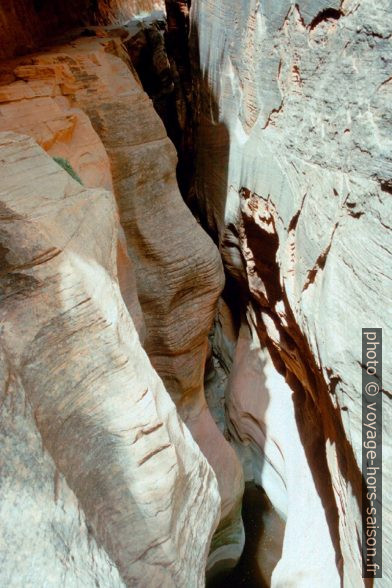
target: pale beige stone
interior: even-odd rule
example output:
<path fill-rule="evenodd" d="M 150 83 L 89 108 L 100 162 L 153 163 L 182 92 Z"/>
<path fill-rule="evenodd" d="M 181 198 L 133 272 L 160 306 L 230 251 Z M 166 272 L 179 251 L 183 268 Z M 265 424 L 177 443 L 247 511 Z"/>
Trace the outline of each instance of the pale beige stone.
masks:
<path fill-rule="evenodd" d="M 126 308 L 119 289 L 117 270 L 118 217 L 114 198 L 108 190 L 84 188 L 59 167 L 31 138 L 10 133 L 0 134 L 1 189 L 1 353 L 1 423 L 3 471 L 0 584 L 6 586 L 142 586 L 203 586 L 205 565 L 211 535 L 219 519 L 219 495 L 215 475 L 186 428 L 141 345 L 134 323 Z"/>
<path fill-rule="evenodd" d="M 15 83 L 3 87 L 3 95 L 9 99 L 0 108 L 4 114 L 0 127 L 30 133 L 49 153 L 67 157 L 86 185 L 109 187 L 113 185 L 129 254 L 135 269 L 138 299 L 142 307 L 145 331 L 141 319 L 136 325 L 143 334 L 143 345 L 150 359 L 176 404 L 178 411 L 217 474 L 222 501 L 222 524 L 232 545 L 230 560 L 235 561 L 241 553 L 243 542 L 240 503 L 243 490 L 243 474 L 237 456 L 212 419 L 204 395 L 204 369 L 208 348 L 208 335 L 214 315 L 216 303 L 224 282 L 221 259 L 217 248 L 189 211 L 178 190 L 175 173 L 177 159 L 175 149 L 167 137 L 165 129 L 134 73 L 120 38 L 94 37 L 76 39 L 70 43 L 53 47 L 44 53 L 17 59 L 6 66 L 29 87 L 32 82 L 52 85 L 54 97 L 35 97 L 17 102 L 10 100 Z M 127 288 L 124 280 L 120 280 L 122 292 Z"/>

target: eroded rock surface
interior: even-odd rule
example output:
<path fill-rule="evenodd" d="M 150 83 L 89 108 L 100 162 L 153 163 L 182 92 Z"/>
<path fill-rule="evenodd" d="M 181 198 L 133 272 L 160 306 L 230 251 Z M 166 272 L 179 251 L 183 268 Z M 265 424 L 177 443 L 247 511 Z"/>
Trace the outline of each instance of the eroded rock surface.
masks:
<path fill-rule="evenodd" d="M 191 15 L 192 81 L 187 56 L 189 0 L 168 0 L 167 48 L 160 24 L 122 23 L 137 12 L 163 7 L 162 1 L 20 2 L 2 4 L 0 57 L 13 57 L 0 65 L 0 131 L 16 131 L 35 140 L 7 133 L 1 136 L 2 194 L 1 301 L 2 414 L 6 461 L 3 466 L 5 520 L 1 571 L 5 585 L 201 586 L 212 532 L 218 523 L 207 566 L 211 577 L 237 561 L 244 541 L 240 516 L 243 476 L 236 449 L 248 479 L 262 485 L 286 522 L 282 557 L 272 575 L 272 586 L 362 586 L 360 554 L 361 370 L 361 327 L 383 327 L 385 342 L 390 336 L 391 215 L 392 155 L 390 136 L 391 49 L 390 0 L 315 0 L 263 2 L 193 0 Z M 218 303 L 224 280 L 220 253 L 184 204 L 176 184 L 176 151 L 142 87 L 129 57 L 136 58 L 141 72 L 147 42 L 158 89 L 153 101 L 168 126 L 175 120 L 174 139 L 181 156 L 179 174 L 183 191 L 192 185 L 194 147 L 197 151 L 196 180 L 188 200 L 218 244 L 230 283 Z M 101 25 L 62 35 L 62 42 L 18 58 L 65 25 Z M 385 389 L 384 440 L 390 427 L 390 372 L 384 356 Z M 82 187 L 46 155 L 34 142 L 80 175 Z M 384 493 L 384 536 L 391 536 L 391 505 Z M 392 579 L 389 551 L 384 552 L 384 579 Z M 36 565 L 31 565 L 31 542 L 37 545 Z M 9 513 L 17 513 L 25 524 L 15 525 Z M 207 337 L 215 314 L 215 322 L 210 349 Z M 390 458 L 390 446 L 384 443 L 384 461 Z M 190 114 L 193 107 L 197 146 Z M 385 471 L 384 488 L 392 481 Z"/>
<path fill-rule="evenodd" d="M 1 300 L 2 400 L 3 469 L 2 584 L 7 586 L 34 585 L 109 585 L 168 586 L 188 584 L 202 587 L 209 540 L 219 513 L 218 489 L 212 470 L 177 415 L 175 408 L 140 344 L 135 326 L 124 305 L 118 285 L 116 259 L 118 224 L 114 199 L 108 191 L 84 189 L 56 164 L 31 139 L 6 132 L 1 137 L 2 250 Z M 25 526 L 9 517 L 15 510 L 27 520 Z M 90 526 L 101 548 L 88 540 Z M 15 565 L 15 552 L 24 560 L 20 567 Z M 36 551 L 41 565 L 32 564 Z M 109 559 L 115 562 L 123 580 Z M 83 550 L 90 555 L 83 561 Z"/>
<path fill-rule="evenodd" d="M 285 550 L 273 577 L 273 586 L 339 586 L 342 576 L 345 586 L 363 586 L 360 549 L 361 449 L 361 327 L 382 327 L 385 342 L 391 337 L 390 292 L 392 267 L 390 238 L 392 158 L 390 105 L 391 11 L 391 1 L 297 2 L 222 2 L 194 0 L 191 15 L 194 80 L 197 86 L 196 117 L 198 128 L 196 193 L 206 226 L 216 235 L 227 268 L 250 303 L 259 340 L 267 347 L 275 364 L 294 392 L 295 415 L 283 401 L 282 411 L 298 434 L 292 448 L 294 455 L 302 444 L 312 476 L 304 491 L 320 495 L 323 508 L 314 511 L 314 522 L 325 529 L 300 567 L 306 537 L 298 533 L 296 563 Z M 384 453 L 389 456 L 391 367 L 384 363 Z M 276 470 L 294 465 L 275 450 L 276 458 L 267 455 L 278 431 L 271 421 L 265 432 L 265 458 L 275 461 Z M 254 412 L 260 390 L 255 387 L 248 402 L 240 393 L 232 406 L 238 422 L 245 424 L 242 402 Z M 301 523 L 300 496 L 287 505 L 287 540 L 291 517 Z M 384 495 L 384 537 L 391 537 L 391 501 Z M 247 435 L 260 446 L 260 423 L 249 417 Z M 390 554 L 384 553 L 384 583 L 392 578 Z M 280 502 L 282 484 L 269 487 L 272 503 Z M 321 539 L 328 524 L 330 540 Z M 384 485 L 390 480 L 390 471 L 384 471 Z M 245 367 L 251 360 L 251 354 L 243 360 Z M 278 385 L 271 393 L 282 394 Z M 330 558 L 320 561 L 320 552 Z"/>
<path fill-rule="evenodd" d="M 3 0 L 0 7 L 0 59 L 8 58 L 17 55 L 24 54 L 35 49 L 46 42 L 48 38 L 74 26 L 97 24 L 103 25 L 122 24 L 137 15 L 155 10 L 163 11 L 165 7 L 164 0 L 56 0 L 52 1 L 42 0 Z"/>
<path fill-rule="evenodd" d="M 243 474 L 237 456 L 212 419 L 204 395 L 204 369 L 208 348 L 208 335 L 224 280 L 220 253 L 183 202 L 176 183 L 176 154 L 162 123 L 140 85 L 122 41 L 129 34 L 129 29 L 109 30 L 91 29 L 88 38 L 73 38 L 65 44 L 53 46 L 45 51 L 5 62 L 1 67 L 3 84 L 0 88 L 0 129 L 28 133 L 51 155 L 67 159 L 86 186 L 113 188 L 117 200 L 122 228 L 119 232 L 117 264 L 121 293 L 134 320 L 146 352 L 176 404 L 179 413 L 215 471 L 221 493 L 221 526 L 212 550 L 220 549 L 214 559 L 220 559 L 228 544 L 226 558 L 234 562 L 240 555 L 244 539 L 240 514 L 240 503 L 243 490 Z"/>

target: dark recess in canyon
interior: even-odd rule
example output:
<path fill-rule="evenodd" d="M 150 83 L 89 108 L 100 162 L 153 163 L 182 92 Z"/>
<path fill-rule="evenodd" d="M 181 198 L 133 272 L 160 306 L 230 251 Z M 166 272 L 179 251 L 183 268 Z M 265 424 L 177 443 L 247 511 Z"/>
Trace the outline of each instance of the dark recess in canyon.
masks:
<path fill-rule="evenodd" d="M 5 448 L 3 520 L 0 584 L 14 588 L 47 582 L 110 588 L 169 586 L 196 588 L 297 586 L 372 587 L 374 581 L 362 578 L 361 505 L 370 505 L 361 471 L 361 328 L 367 323 L 383 328 L 384 342 L 391 333 L 386 308 L 390 303 L 392 156 L 390 149 L 390 51 L 392 2 L 321 0 L 253 2 L 197 0 L 5 0 L 0 7 L 0 162 L 2 182 L 0 209 L 0 436 Z M 390 363 L 384 376 L 384 431 L 390 426 Z M 384 533 L 391 533 L 391 500 L 384 498 Z M 384 553 L 384 582 L 391 580 L 390 554 Z M 390 484 L 390 472 L 384 472 L 384 488 Z M 391 453 L 386 439 L 384 458 Z"/>

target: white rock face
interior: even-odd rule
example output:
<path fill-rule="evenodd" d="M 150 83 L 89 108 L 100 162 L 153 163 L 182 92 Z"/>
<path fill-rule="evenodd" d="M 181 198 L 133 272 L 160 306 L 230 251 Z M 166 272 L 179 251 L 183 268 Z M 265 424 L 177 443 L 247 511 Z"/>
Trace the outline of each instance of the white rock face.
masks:
<path fill-rule="evenodd" d="M 282 557 L 273 573 L 272 582 L 273 586 L 313 586 L 337 586 L 339 582 L 335 559 L 335 551 L 330 539 L 330 533 L 322 502 L 318 493 L 299 433 L 295 417 L 295 394 L 276 370 L 266 349 L 261 349 L 260 342 L 252 322 L 252 317 L 248 316 L 251 332 L 246 324 L 241 327 L 226 395 L 226 402 L 230 433 L 244 462 L 247 479 L 253 480 L 265 489 L 275 508 L 286 522 Z M 307 573 L 303 578 L 304 561 L 306 561 Z"/>
<path fill-rule="evenodd" d="M 63 475 L 59 473 L 53 460 L 43 446 L 41 437 L 35 423 L 31 407 L 21 384 L 6 371 L 7 365 L 4 356 L 1 360 L 2 433 L 0 438 L 2 455 L 1 470 L 2 479 L 0 513 L 2 523 L 0 547 L 0 578 L 2 585 L 12 588 L 43 586 L 50 588 L 84 586 L 93 588 L 97 586 L 121 588 L 126 587 L 116 567 L 103 548 L 99 547 L 74 494 L 70 489 Z"/>
<path fill-rule="evenodd" d="M 175 586 L 202 586 L 210 539 L 220 517 L 220 498 L 215 474 L 179 417 L 174 405 L 142 347 L 136 329 L 121 295 L 117 279 L 117 258 L 119 223 L 113 194 L 101 189 L 86 189 L 71 178 L 32 139 L 11 133 L 0 133 L 1 264 L 0 341 L 1 358 L 0 425 L 2 452 L 2 485 L 0 545 L 0 582 L 2 586 L 66 587 Z"/>
<path fill-rule="evenodd" d="M 192 42 L 195 77 L 198 81 L 198 155 L 196 185 L 197 196 L 209 227 L 217 233 L 227 269 L 250 297 L 258 336 L 295 392 L 295 417 L 290 426 L 297 428 L 318 493 L 321 497 L 330 530 L 330 541 L 314 538 L 314 562 L 321 550 L 335 548 L 335 578 L 319 585 L 340 585 L 339 571 L 346 587 L 362 586 L 360 549 L 361 451 L 361 327 L 382 327 L 384 340 L 384 464 L 390 459 L 391 377 L 390 361 L 385 352 L 392 329 L 390 295 L 392 268 L 391 214 L 392 210 L 391 73 L 392 4 L 389 0 L 301 1 L 250 2 L 195 0 L 192 4 Z M 383 492 L 384 578 L 378 583 L 382 586 L 392 581 L 392 565 L 388 540 L 392 537 L 391 500 Z M 294 586 L 314 586 L 306 559 L 292 580 Z M 280 580 L 285 567 L 288 577 L 292 563 L 285 550 L 272 582 L 277 586 L 290 585 Z M 299 521 L 302 513 L 293 500 L 287 507 L 288 521 L 294 507 Z M 391 484 L 391 472 L 384 468 L 384 489 Z M 278 434 L 271 422 L 266 444 Z M 271 489 L 271 502 L 279 502 L 278 490 Z M 313 514 L 321 525 L 322 510 Z M 318 570 L 321 577 L 326 568 L 321 561 Z M 286 404 L 283 418 L 290 418 Z M 297 560 L 302 558 L 299 546 Z"/>

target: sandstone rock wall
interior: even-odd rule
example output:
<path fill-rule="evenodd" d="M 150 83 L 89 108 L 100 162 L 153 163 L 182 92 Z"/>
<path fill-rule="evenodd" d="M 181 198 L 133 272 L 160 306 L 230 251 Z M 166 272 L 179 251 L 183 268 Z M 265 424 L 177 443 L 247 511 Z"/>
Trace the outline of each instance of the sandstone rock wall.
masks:
<path fill-rule="evenodd" d="M 74 26 L 97 24 L 122 24 L 134 16 L 144 12 L 149 12 L 153 10 L 165 10 L 164 0 L 24 0 L 3 0 L 0 7 L 0 59 L 27 53 L 46 42 L 48 37 Z"/>
<path fill-rule="evenodd" d="M 313 511 L 316 524 L 329 529 L 329 542 L 315 538 L 313 553 L 299 565 L 306 536 L 297 537 L 296 565 L 284 546 L 283 557 L 273 575 L 273 586 L 322 586 L 329 573 L 328 585 L 339 586 L 341 574 L 345 586 L 363 586 L 360 551 L 361 451 L 361 327 L 382 327 L 386 342 L 391 336 L 390 277 L 392 268 L 390 231 L 392 162 L 390 105 L 391 1 L 372 2 L 368 0 L 247 2 L 194 0 L 191 13 L 196 122 L 198 126 L 196 192 L 205 223 L 217 239 L 227 269 L 242 292 L 244 306 L 250 309 L 258 339 L 268 348 L 274 363 L 293 391 L 291 407 L 282 400 L 282 412 L 299 434 L 292 437 L 294 455 L 303 444 L 312 476 L 305 491 L 321 496 L 323 508 Z M 257 401 L 264 387 L 261 382 L 247 399 L 234 391 L 229 419 L 246 426 L 238 410 L 250 415 L 248 433 L 254 447 L 260 444 L 264 420 L 258 413 Z M 292 468 L 297 458 L 267 453 L 279 433 L 273 421 L 268 421 L 262 453 L 276 471 Z M 389 432 L 391 420 L 389 360 L 385 360 L 384 453 L 390 456 Z M 301 516 L 299 497 L 287 503 L 286 547 L 289 542 L 289 530 Z M 384 495 L 384 536 L 391 536 L 391 501 Z M 390 554 L 384 552 L 384 581 L 391 579 Z M 270 488 L 271 502 L 279 503 L 282 485 Z M 333 553 L 334 566 L 319 558 L 323 551 Z M 288 394 L 273 385 L 270 394 Z M 310 560 L 319 576 L 310 575 Z M 384 484 L 388 484 L 390 471 L 384 471 Z M 244 365 L 252 361 L 250 351 Z"/>
<path fill-rule="evenodd" d="M 3 465 L 1 584 L 5 586 L 145 585 L 203 585 L 209 538 L 219 517 L 219 497 L 215 476 L 183 423 L 141 345 L 135 326 L 123 302 L 117 280 L 117 252 L 118 220 L 114 198 L 107 190 L 83 188 L 45 154 L 32 139 L 10 133 L 1 134 L 2 265 L 1 282 L 2 415 Z"/>
<path fill-rule="evenodd" d="M 181 198 L 175 178 L 176 153 L 149 99 L 142 89 L 121 40 L 131 33 L 124 28 L 117 30 L 90 30 L 88 38 L 80 38 L 70 35 L 67 43 L 54 46 L 42 52 L 3 62 L 0 67 L 3 83 L 0 87 L 0 130 L 12 130 L 32 136 L 50 155 L 67 159 L 86 187 L 114 189 L 121 221 L 116 237 L 118 278 L 123 298 L 132 317 L 146 352 L 174 401 L 179 413 L 215 471 L 221 495 L 221 523 L 218 537 L 213 544 L 214 562 L 223 558 L 236 562 L 243 546 L 243 533 L 240 512 L 243 483 L 242 469 L 235 453 L 218 429 L 209 412 L 204 395 L 204 370 L 208 349 L 208 335 L 224 280 L 219 252 L 211 240 L 193 217 Z M 205 536 L 206 547 L 210 540 Z"/>
<path fill-rule="evenodd" d="M 159 83 L 173 84 L 182 189 L 188 189 L 193 175 L 192 153 L 197 152 L 195 185 L 188 198 L 219 250 L 187 209 L 176 186 L 176 152 L 141 85 L 130 58 L 140 49 L 135 30 L 149 36 L 141 23 L 122 24 L 137 12 L 163 7 L 163 2 L 140 1 L 54 2 L 21 0 L 0 6 L 0 57 L 12 58 L 0 64 L 0 114 L 2 183 L 1 244 L 1 429 L 5 446 L 1 583 L 7 585 L 202 586 L 210 538 L 219 520 L 207 565 L 210 576 L 237 561 L 244 541 L 240 513 L 244 474 L 232 446 L 241 458 L 246 478 L 261 484 L 287 523 L 282 557 L 272 576 L 272 586 L 361 586 L 360 538 L 361 384 L 361 327 L 383 327 L 385 342 L 390 337 L 389 290 L 392 265 L 390 232 L 392 177 L 390 129 L 391 0 L 216 1 L 193 0 L 191 14 L 192 96 L 187 45 L 189 0 L 168 0 L 168 53 L 158 28 L 149 35 Z M 391 421 L 389 360 L 384 358 L 385 392 L 384 424 L 386 441 Z M 83 187 L 72 179 L 33 142 L 79 174 Z M 384 492 L 384 534 L 391 535 L 391 504 Z M 57 32 L 63 32 L 62 41 L 24 56 Z M 384 553 L 384 579 L 391 580 L 390 555 Z M 68 33 L 69 25 L 102 25 Z M 31 565 L 31 542 L 36 543 L 37 565 Z M 222 300 L 224 277 L 221 256 L 229 278 Z M 390 446 L 384 443 L 384 460 L 390 459 Z M 207 335 L 216 316 L 210 348 Z M 385 470 L 384 487 L 392 480 Z"/>

